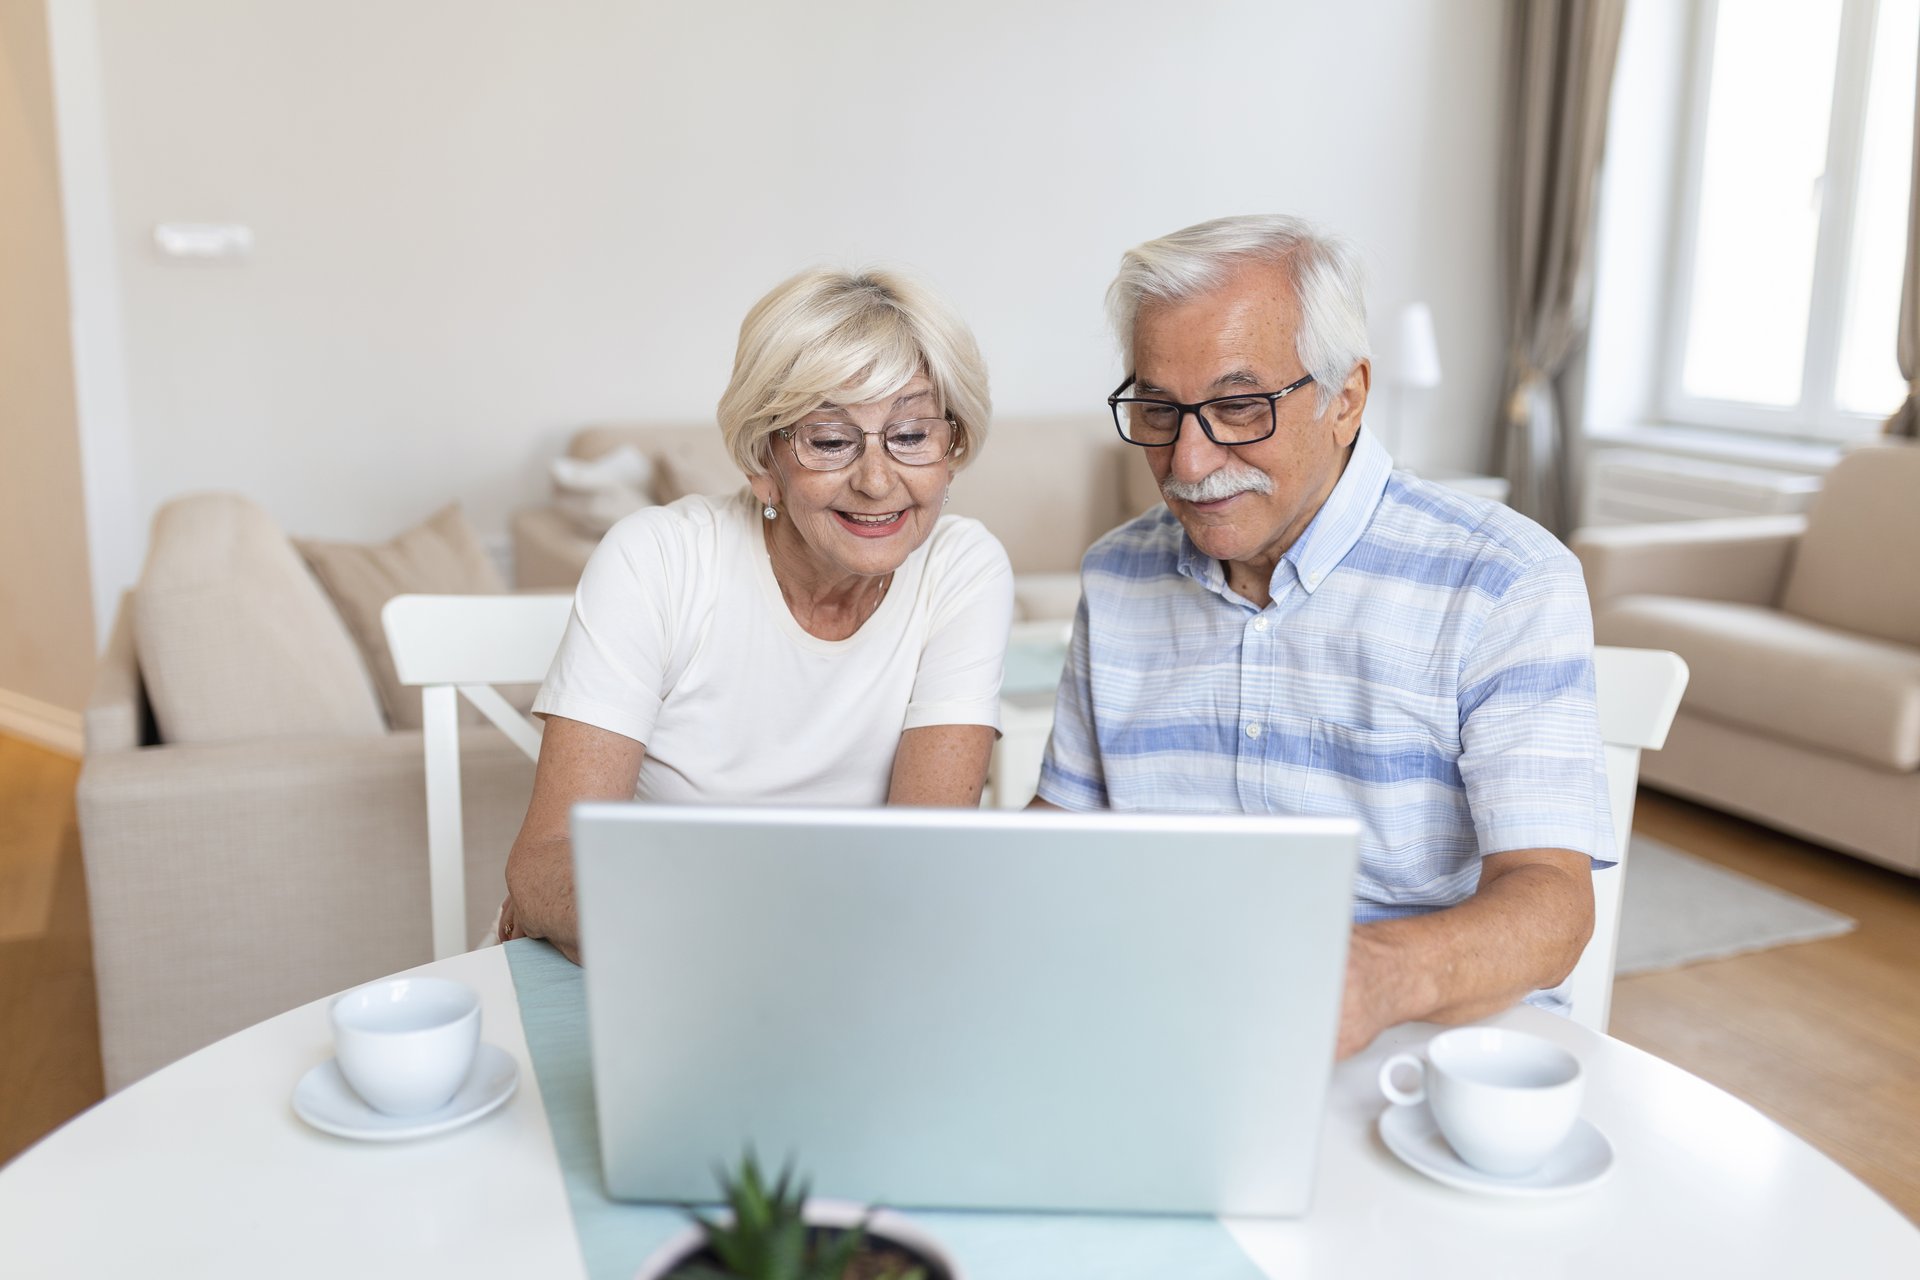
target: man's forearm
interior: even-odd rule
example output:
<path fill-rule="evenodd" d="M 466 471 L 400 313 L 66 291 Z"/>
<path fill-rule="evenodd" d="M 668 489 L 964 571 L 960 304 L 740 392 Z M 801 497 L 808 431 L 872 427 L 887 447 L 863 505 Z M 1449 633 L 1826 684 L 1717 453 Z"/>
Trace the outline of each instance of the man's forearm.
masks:
<path fill-rule="evenodd" d="M 1453 907 L 1421 916 L 1357 925 L 1350 944 L 1347 990 L 1340 1037 L 1340 1057 L 1363 1049 L 1382 1029 L 1409 1020 L 1465 1022 L 1505 1009 L 1535 990 L 1556 985 L 1571 972 L 1592 932 L 1591 876 L 1582 868 L 1529 862 L 1488 879 L 1474 896 Z"/>

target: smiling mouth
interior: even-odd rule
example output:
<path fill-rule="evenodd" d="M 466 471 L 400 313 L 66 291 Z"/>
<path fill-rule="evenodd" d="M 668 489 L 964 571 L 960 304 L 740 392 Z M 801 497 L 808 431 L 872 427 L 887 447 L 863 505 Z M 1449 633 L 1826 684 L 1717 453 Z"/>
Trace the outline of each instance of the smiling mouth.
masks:
<path fill-rule="evenodd" d="M 881 514 L 871 514 L 850 512 L 836 509 L 834 514 L 847 524 L 863 530 L 884 530 L 897 525 L 904 519 L 905 511 L 897 511 Z"/>

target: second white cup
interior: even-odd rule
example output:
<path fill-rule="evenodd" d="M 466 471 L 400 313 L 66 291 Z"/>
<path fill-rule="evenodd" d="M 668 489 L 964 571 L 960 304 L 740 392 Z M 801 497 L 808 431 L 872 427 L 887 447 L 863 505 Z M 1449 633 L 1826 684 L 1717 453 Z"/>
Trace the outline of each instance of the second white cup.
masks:
<path fill-rule="evenodd" d="M 1464 1027 L 1442 1033 L 1427 1043 L 1425 1061 L 1413 1054 L 1398 1054 L 1383 1063 L 1379 1078 L 1382 1091 L 1395 1105 L 1427 1104 L 1442 1135 L 1465 1163 L 1483 1172 L 1504 1177 L 1522 1176 L 1537 1170 L 1564 1141 L 1578 1118 L 1585 1079 L 1577 1056 L 1539 1036 L 1497 1028 Z M 1403 1088 L 1393 1077 L 1405 1068 L 1419 1074 L 1414 1088 Z"/>
<path fill-rule="evenodd" d="M 478 1046 L 482 1006 L 477 992 L 465 984 L 445 979 L 402 977 L 373 983 L 342 994 L 331 1007 L 337 1062 L 349 1085 L 375 1110 L 394 1116 L 418 1115 L 437 1110 L 451 1100 L 471 1070 Z"/>

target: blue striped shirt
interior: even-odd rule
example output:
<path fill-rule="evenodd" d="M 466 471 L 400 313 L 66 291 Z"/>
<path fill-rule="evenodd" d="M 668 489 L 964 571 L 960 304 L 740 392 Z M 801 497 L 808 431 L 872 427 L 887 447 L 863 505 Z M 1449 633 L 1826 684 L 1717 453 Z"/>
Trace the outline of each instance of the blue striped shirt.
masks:
<path fill-rule="evenodd" d="M 1528 848 L 1573 849 L 1605 867 L 1616 857 L 1595 703 L 1590 609 L 1578 562 L 1551 534 L 1511 509 L 1394 471 L 1384 448 L 1363 429 L 1345 471 L 1322 508 L 1273 571 L 1270 604 L 1259 609 L 1229 589 L 1220 563 L 1200 553 L 1164 505 L 1103 536 L 1082 560 L 1082 593 L 1038 794 L 1062 808 L 1355 816 L 1362 824 L 1355 921 L 1413 915 L 1457 904 L 1476 891 L 1484 855 Z"/>

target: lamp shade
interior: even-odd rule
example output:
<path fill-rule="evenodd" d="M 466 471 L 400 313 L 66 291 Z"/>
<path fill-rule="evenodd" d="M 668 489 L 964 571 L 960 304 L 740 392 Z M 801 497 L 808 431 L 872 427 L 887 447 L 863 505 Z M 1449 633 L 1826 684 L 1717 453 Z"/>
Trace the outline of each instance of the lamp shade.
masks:
<path fill-rule="evenodd" d="M 1441 368 L 1433 318 L 1430 308 L 1423 302 L 1412 302 L 1403 307 L 1396 318 L 1390 364 L 1383 372 L 1388 379 L 1397 385 L 1414 388 L 1434 388 L 1441 383 Z"/>

